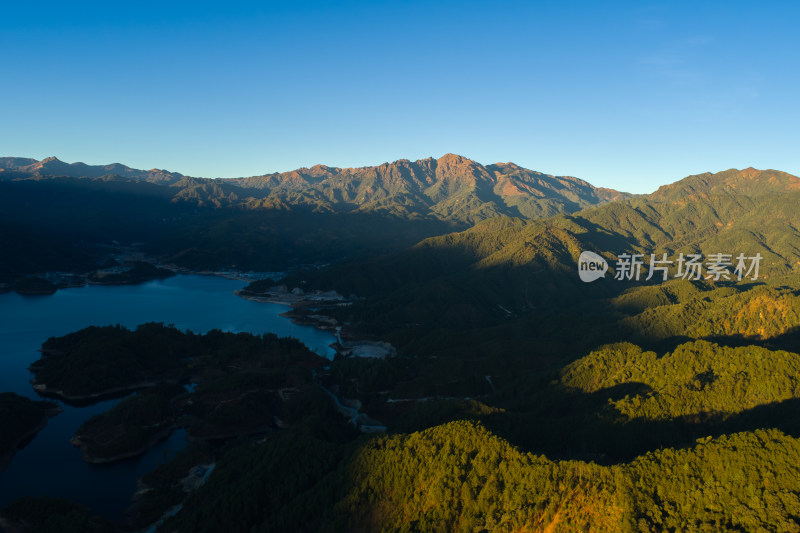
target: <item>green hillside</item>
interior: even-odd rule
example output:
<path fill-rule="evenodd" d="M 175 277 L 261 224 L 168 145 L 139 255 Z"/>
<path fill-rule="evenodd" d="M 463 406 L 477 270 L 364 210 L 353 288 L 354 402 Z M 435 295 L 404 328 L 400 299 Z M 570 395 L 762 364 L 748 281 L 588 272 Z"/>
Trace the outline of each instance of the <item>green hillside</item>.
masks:
<path fill-rule="evenodd" d="M 674 279 L 679 255 L 701 254 L 706 262 L 711 254 L 730 254 L 730 282 L 738 279 L 733 273 L 737 256 L 761 257 L 757 281 L 780 285 L 781 281 L 800 272 L 800 217 L 796 209 L 800 193 L 792 188 L 784 190 L 778 178 L 789 180 L 790 175 L 767 171 L 756 174 L 749 183 L 754 187 L 752 196 L 712 186 L 707 194 L 666 199 L 662 192 L 534 221 L 505 218 L 490 219 L 462 232 L 430 238 L 407 250 L 390 257 L 295 275 L 284 281 L 288 285 L 304 284 L 367 297 L 367 302 L 354 306 L 350 319 L 355 322 L 390 322 L 406 324 L 477 325 L 534 312 L 555 304 L 558 308 L 590 298 L 610 296 L 638 286 L 634 281 L 612 280 L 619 254 L 641 254 L 646 266 L 652 253 L 660 260 L 665 252 L 672 263 L 668 276 Z M 582 250 L 594 250 L 606 258 L 611 268 L 605 279 L 588 285 L 577 278 L 577 260 Z M 732 180 L 730 171 L 704 178 L 707 184 Z M 266 289 L 268 282 L 251 285 L 253 292 Z M 731 331 L 708 325 L 709 334 Z M 647 319 L 645 328 L 661 328 L 657 322 Z M 785 329 L 793 326 L 794 318 L 783 319 Z M 696 182 L 693 176 L 673 186 Z M 714 315 L 703 315 L 706 322 L 714 322 Z M 647 276 L 647 267 L 642 269 L 642 282 Z M 744 281 L 753 281 L 754 270 Z"/>
<path fill-rule="evenodd" d="M 168 522 L 162 530 L 211 531 L 224 524 L 233 531 L 278 531 L 290 525 L 296 531 L 520 531 L 610 532 L 756 530 L 792 531 L 798 527 L 797 514 L 800 504 L 796 462 L 800 456 L 800 441 L 773 429 L 702 439 L 683 450 L 668 449 L 651 452 L 633 461 L 609 467 L 577 461 L 552 461 L 543 456 L 522 452 L 474 423 L 454 422 L 420 432 L 373 438 L 352 452 L 330 438 L 314 436 L 315 452 L 291 446 L 306 442 L 298 436 L 281 435 L 269 442 L 236 450 L 235 456 L 219 466 L 220 475 L 193 495 L 178 516 Z M 277 478 L 296 480 L 270 490 Z M 317 511 L 310 515 L 301 512 L 312 501 Z"/>

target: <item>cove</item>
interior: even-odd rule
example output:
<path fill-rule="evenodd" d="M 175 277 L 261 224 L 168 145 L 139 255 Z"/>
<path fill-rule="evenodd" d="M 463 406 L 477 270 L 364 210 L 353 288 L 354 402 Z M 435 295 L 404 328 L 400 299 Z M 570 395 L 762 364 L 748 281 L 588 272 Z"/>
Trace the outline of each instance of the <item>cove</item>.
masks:
<path fill-rule="evenodd" d="M 29 383 L 32 376 L 26 368 L 40 356 L 37 350 L 48 337 L 62 335 L 92 325 L 120 325 L 131 328 L 145 322 L 161 322 L 198 333 L 216 329 L 234 332 L 269 333 L 297 338 L 318 354 L 332 358 L 334 351 L 328 345 L 335 340 L 331 334 L 310 327 L 297 325 L 279 314 L 289 309 L 284 306 L 241 299 L 232 292 L 245 286 L 245 282 L 214 276 L 180 275 L 170 278 L 137 285 L 93 286 L 61 290 L 50 296 L 21 296 L 13 293 L 0 295 L 0 392 L 12 392 L 35 399 L 40 399 Z M 140 457 L 106 465 L 90 465 L 82 461 L 79 450 L 68 443 L 73 433 L 88 418 L 113 406 L 119 399 L 84 407 L 73 407 L 60 402 L 64 412 L 50 419 L 46 427 L 26 446 L 15 455 L 10 465 L 0 475 L 0 508 L 21 496 L 47 496 L 68 498 L 88 506 L 97 513 L 120 522 L 136 488 L 136 479 L 173 455 L 185 445 L 185 432 L 179 430 Z"/>

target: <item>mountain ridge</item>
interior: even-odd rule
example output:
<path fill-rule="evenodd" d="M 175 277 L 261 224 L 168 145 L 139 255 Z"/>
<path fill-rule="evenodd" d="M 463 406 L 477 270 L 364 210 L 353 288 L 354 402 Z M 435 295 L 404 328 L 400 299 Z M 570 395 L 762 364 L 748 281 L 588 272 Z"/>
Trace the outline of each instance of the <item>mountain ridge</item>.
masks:
<path fill-rule="evenodd" d="M 194 177 L 159 169 L 139 170 L 118 163 L 92 166 L 81 163 L 64 163 L 53 156 L 39 161 L 26 158 L 0 157 L 0 180 L 43 179 L 62 177 L 97 179 L 115 177 L 173 187 L 175 201 L 189 201 L 200 205 L 241 206 L 248 208 L 289 209 L 302 206 L 318 212 L 377 212 L 402 218 L 431 218 L 469 224 L 498 215 L 533 218 L 577 211 L 582 208 L 630 197 L 627 193 L 594 186 L 578 177 L 555 176 L 523 168 L 513 163 L 483 165 L 461 155 L 449 153 L 437 159 L 430 157 L 413 161 L 403 159 L 372 166 L 341 168 L 321 164 L 285 172 L 238 178 L 215 179 Z"/>
<path fill-rule="evenodd" d="M 63 162 L 54 155 L 38 161 L 30 158 L 10 157 L 0 157 L 0 179 L 16 179 L 54 177 L 95 178 L 113 175 L 137 181 L 144 181 L 159 184 L 172 184 L 183 178 L 182 174 L 159 169 L 144 170 L 131 168 L 120 163 L 114 163 L 103 165 L 88 165 L 82 162 L 70 163 Z"/>
<path fill-rule="evenodd" d="M 786 172 L 770 169 L 759 170 L 752 167 L 748 167 L 742 170 L 733 168 L 714 173 L 708 172 L 688 176 L 673 183 L 660 186 L 657 190 L 650 194 L 645 196 L 655 201 L 675 200 L 682 196 L 724 194 L 735 194 L 752 196 L 780 192 L 795 192 L 800 191 L 800 178 Z"/>
<path fill-rule="evenodd" d="M 776 190 L 800 190 L 800 177 L 775 169 L 733 168 L 717 172 L 706 172 L 690 175 L 671 183 L 662 185 L 654 192 L 647 194 L 632 194 L 610 188 L 595 186 L 585 180 L 571 176 L 557 176 L 525 168 L 513 162 L 497 162 L 484 165 L 458 154 L 448 153 L 438 158 L 429 157 L 413 161 L 401 158 L 392 162 L 354 167 L 334 167 L 322 164 L 285 171 L 235 178 L 211 178 L 195 177 L 163 169 L 153 168 L 148 170 L 136 169 L 120 163 L 92 165 L 81 162 L 67 163 L 53 156 L 38 160 L 31 158 L 11 156 L 0 157 L 0 179 L 42 178 L 59 177 L 92 178 L 111 176 L 171 185 L 182 182 L 193 185 L 208 183 L 232 184 L 245 189 L 257 189 L 287 182 L 297 182 L 307 185 L 317 183 L 325 179 L 340 176 L 358 176 L 367 172 L 395 175 L 400 168 L 424 170 L 432 174 L 433 181 L 463 180 L 471 175 L 474 182 L 485 181 L 506 187 L 509 176 L 522 176 L 529 181 L 554 179 L 561 183 L 579 184 L 594 189 L 605 202 L 634 197 L 645 197 L 655 200 L 672 199 L 681 194 L 705 194 L 724 193 L 747 194 L 770 192 L 769 187 L 777 185 Z M 459 175 L 453 168 L 470 171 Z M 523 191 L 512 191 L 507 196 L 513 196 Z"/>
<path fill-rule="evenodd" d="M 578 256 L 585 250 L 601 254 L 612 265 L 622 253 L 661 256 L 665 253 L 673 262 L 681 254 L 740 254 L 761 257 L 759 283 L 800 273 L 800 221 L 795 207 L 800 199 L 800 190 L 794 188 L 800 179 L 782 172 L 746 169 L 683 178 L 655 195 L 642 195 L 577 211 L 533 220 L 497 217 L 479 223 L 466 230 L 428 238 L 413 247 L 390 256 L 359 263 L 332 266 L 328 271 L 305 272 L 286 281 L 290 285 L 303 281 L 316 288 L 367 297 L 367 302 L 353 307 L 364 313 L 347 317 L 352 323 L 362 321 L 377 329 L 391 324 L 434 323 L 444 327 L 474 326 L 506 320 L 508 315 L 521 316 L 534 310 L 562 306 L 625 289 L 625 283 L 613 281 L 613 275 L 590 285 L 582 282 L 577 275 Z M 253 284 L 254 292 L 268 284 Z M 382 324 L 372 317 L 388 317 Z"/>

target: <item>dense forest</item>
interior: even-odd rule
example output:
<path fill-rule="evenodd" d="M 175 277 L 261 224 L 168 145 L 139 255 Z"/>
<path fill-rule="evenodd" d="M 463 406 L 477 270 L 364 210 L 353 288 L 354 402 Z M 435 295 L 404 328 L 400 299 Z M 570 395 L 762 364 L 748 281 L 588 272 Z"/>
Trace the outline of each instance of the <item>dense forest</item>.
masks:
<path fill-rule="evenodd" d="M 0 396 L 0 435 L 0 474 L 13 456 L 17 448 L 27 440 L 32 438 L 39 430 L 43 428 L 48 418 L 58 413 L 59 409 L 57 404 L 44 401 L 36 402 L 12 393 L 2 392 Z"/>
<path fill-rule="evenodd" d="M 213 330 L 203 335 L 186 332 L 158 323 L 148 323 L 131 330 L 119 326 L 89 327 L 62 337 L 48 339 L 43 346 L 43 357 L 31 367 L 36 377 L 33 387 L 42 394 L 56 397 L 68 402 L 90 404 L 107 397 L 136 391 L 105 412 L 92 417 L 77 429 L 71 442 L 81 448 L 85 460 L 94 463 L 110 462 L 141 454 L 177 427 L 185 428 L 192 440 L 220 439 L 269 432 L 293 417 L 291 396 L 310 387 L 314 373 L 327 365 L 328 361 L 312 352 L 294 338 L 279 338 L 272 334 L 257 336 L 246 333 L 234 334 Z"/>

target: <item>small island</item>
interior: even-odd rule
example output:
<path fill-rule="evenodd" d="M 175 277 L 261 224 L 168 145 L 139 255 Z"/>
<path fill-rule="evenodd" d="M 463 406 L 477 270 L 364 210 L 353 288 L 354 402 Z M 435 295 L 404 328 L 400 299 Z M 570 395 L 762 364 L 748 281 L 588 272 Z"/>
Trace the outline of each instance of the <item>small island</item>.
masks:
<path fill-rule="evenodd" d="M 175 275 L 174 271 L 167 269 L 158 267 L 150 263 L 142 261 L 130 261 L 121 266 L 114 266 L 106 270 L 99 270 L 89 275 L 87 279 L 89 283 L 100 285 L 135 284 L 152 280 L 169 278 Z"/>
<path fill-rule="evenodd" d="M 263 434 L 283 426 L 291 416 L 284 405 L 296 392 L 313 385 L 313 372 L 327 365 L 328 360 L 312 352 L 295 338 L 280 338 L 273 334 L 226 333 L 216 330 L 200 335 L 156 323 L 148 323 L 131 330 L 119 326 L 91 327 L 45 342 L 42 348 L 43 357 L 30 368 L 35 373 L 34 388 L 44 395 L 53 395 L 68 401 L 96 402 L 110 394 L 138 390 L 104 413 L 94 416 L 78 428 L 71 442 L 80 448 L 85 462 L 106 463 L 140 455 L 160 440 L 168 437 L 175 428 L 185 428 L 190 439 L 198 441 L 226 439 L 246 435 Z"/>
<path fill-rule="evenodd" d="M 0 393 L 0 438 L 0 473 L 7 466 L 19 446 L 31 438 L 46 425 L 48 419 L 62 410 L 55 403 L 46 401 L 34 401 L 9 392 Z"/>
<path fill-rule="evenodd" d="M 151 323 L 139 326 L 134 332 L 120 326 L 91 327 L 57 338 L 49 338 L 41 347 L 42 358 L 29 366 L 35 377 L 32 381 L 35 390 L 45 396 L 56 397 L 68 402 L 96 401 L 110 395 L 120 394 L 164 382 L 176 383 L 189 376 L 191 359 L 198 350 L 197 336 L 158 324 Z"/>
<path fill-rule="evenodd" d="M 19 294 L 28 296 L 47 295 L 54 294 L 59 289 L 56 285 L 46 279 L 38 277 L 26 277 L 11 285 L 11 290 Z"/>
<path fill-rule="evenodd" d="M 115 285 L 138 284 L 154 280 L 165 279 L 176 275 L 176 267 L 167 268 L 154 264 L 155 260 L 150 258 L 143 258 L 141 253 L 136 253 L 130 259 L 121 258 L 122 262 L 117 261 L 113 256 L 109 256 L 99 267 L 95 266 L 83 265 L 87 269 L 63 271 L 31 271 L 21 275 L 12 273 L 0 272 L 0 293 L 11 292 L 26 296 L 51 295 L 62 289 L 82 287 L 88 284 L 97 285 Z M 133 252 L 126 251 L 129 256 Z"/>

